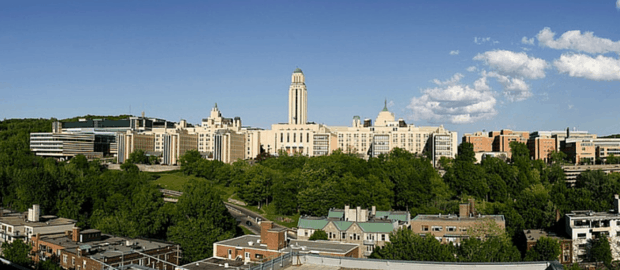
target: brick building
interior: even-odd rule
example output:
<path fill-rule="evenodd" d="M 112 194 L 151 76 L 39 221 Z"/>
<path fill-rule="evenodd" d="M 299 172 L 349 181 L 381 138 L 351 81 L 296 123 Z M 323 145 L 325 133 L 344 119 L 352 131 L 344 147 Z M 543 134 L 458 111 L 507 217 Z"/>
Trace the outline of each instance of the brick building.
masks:
<path fill-rule="evenodd" d="M 412 231 L 421 236 L 425 236 L 429 234 L 433 235 L 436 239 L 443 243 L 453 242 L 459 244 L 462 238 L 475 237 L 484 237 L 484 235 L 496 233 L 503 233 L 505 230 L 505 220 L 503 215 L 482 215 L 476 212 L 474 200 L 471 198 L 467 204 L 461 204 L 459 208 L 459 215 L 450 214 L 446 215 L 418 215 L 410 222 Z M 494 232 L 495 228 L 500 231 Z"/>
<path fill-rule="evenodd" d="M 530 229 L 523 231 L 526 238 L 526 250 L 530 250 L 536 243 L 541 237 L 548 237 L 553 239 L 559 242 L 560 244 L 561 253 L 558 257 L 558 261 L 563 264 L 572 264 L 573 260 L 572 240 L 562 235 L 557 235 L 553 233 L 542 230 Z"/>
<path fill-rule="evenodd" d="M 233 260 L 242 260 L 246 262 L 260 262 L 278 257 L 291 251 L 303 253 L 308 253 L 342 257 L 360 257 L 359 245 L 325 241 L 309 241 L 288 239 L 286 235 L 286 230 L 282 228 L 274 228 L 272 221 L 263 221 L 261 224 L 261 235 L 244 235 L 239 237 L 221 241 L 213 244 L 213 257 L 217 258 Z"/>
<path fill-rule="evenodd" d="M 172 270 L 179 265 L 180 253 L 179 246 L 171 243 L 141 239 L 133 239 L 103 234 L 98 230 L 91 229 L 82 231 L 78 228 L 74 228 L 61 234 L 54 234 L 44 235 L 38 234 L 32 237 L 34 261 L 44 260 L 54 257 L 59 258 L 61 267 L 65 269 L 86 270 L 102 270 L 107 266 L 118 267 L 132 264 L 164 270 Z"/>

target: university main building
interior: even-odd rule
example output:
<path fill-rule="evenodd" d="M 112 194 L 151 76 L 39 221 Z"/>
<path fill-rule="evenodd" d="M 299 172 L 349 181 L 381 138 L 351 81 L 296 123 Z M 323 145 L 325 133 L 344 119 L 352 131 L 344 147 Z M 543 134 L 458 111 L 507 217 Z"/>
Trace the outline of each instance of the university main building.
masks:
<path fill-rule="evenodd" d="M 315 156 L 327 155 L 338 149 L 362 157 L 376 156 L 387 153 L 397 147 L 413 153 L 429 153 L 435 166 L 440 157 L 454 158 L 457 152 L 457 133 L 438 127 L 418 127 L 396 118 L 386 105 L 374 121 L 354 116 L 351 126 L 330 126 L 308 122 L 307 105 L 308 97 L 304 73 L 298 68 L 292 73 L 292 82 L 289 89 L 288 123 L 273 124 L 270 130 L 242 126 L 240 117 L 224 118 L 216 104 L 211 111 L 210 116 L 202 120 L 201 124 L 194 126 L 183 120 L 178 123 L 169 122 L 165 120 L 142 117 L 133 117 L 125 121 L 110 121 L 103 119 L 90 120 L 68 123 L 54 123 L 53 133 L 31 133 L 31 150 L 41 156 L 52 156 L 60 158 L 70 158 L 78 153 L 85 154 L 90 157 L 115 156 L 121 163 L 128 158 L 130 153 L 140 149 L 151 155 L 158 156 L 161 164 L 175 165 L 179 157 L 189 150 L 198 150 L 204 158 L 231 163 L 239 159 L 253 159 L 262 152 L 277 156 L 281 153 Z M 76 146 L 74 138 L 81 138 L 80 144 Z M 107 142 L 109 147 L 101 147 L 101 141 Z"/>

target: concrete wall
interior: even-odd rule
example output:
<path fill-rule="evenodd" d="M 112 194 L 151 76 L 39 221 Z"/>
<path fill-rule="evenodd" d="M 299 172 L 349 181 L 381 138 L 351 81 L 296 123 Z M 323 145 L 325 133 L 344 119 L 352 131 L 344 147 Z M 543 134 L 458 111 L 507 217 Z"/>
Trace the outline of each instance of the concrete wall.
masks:
<path fill-rule="evenodd" d="M 483 270 L 509 269 L 510 270 L 534 270 L 538 269 L 542 270 L 546 269 L 550 266 L 551 262 L 531 262 L 509 263 L 447 263 L 439 262 L 435 263 L 431 262 L 395 261 L 382 260 L 362 259 L 328 257 L 312 255 L 302 255 L 298 256 L 293 256 L 293 265 L 300 263 L 303 265 L 330 266 L 345 267 L 355 269 L 368 269 L 421 270 L 429 269 L 456 270 L 466 270 L 470 269 Z"/>
<path fill-rule="evenodd" d="M 140 171 L 151 172 L 162 172 L 169 171 L 180 170 L 180 166 L 157 165 L 152 165 L 136 164 Z M 108 163 L 107 168 L 111 170 L 121 170 L 120 168 L 121 164 L 109 164 Z"/>

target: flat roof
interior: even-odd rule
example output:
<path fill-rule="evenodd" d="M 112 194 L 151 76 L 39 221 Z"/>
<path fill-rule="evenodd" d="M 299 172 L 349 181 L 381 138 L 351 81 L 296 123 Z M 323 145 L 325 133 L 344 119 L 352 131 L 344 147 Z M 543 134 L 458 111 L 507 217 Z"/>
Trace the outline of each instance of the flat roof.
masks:
<path fill-rule="evenodd" d="M 40 221 L 36 222 L 27 221 L 24 217 L 25 215 L 27 218 L 27 213 L 14 213 L 7 216 L 0 217 L 0 223 L 9 224 L 7 225 L 16 226 L 41 227 L 52 226 L 58 226 L 74 224 L 78 221 L 71 219 L 61 217 L 44 221 Z"/>
<path fill-rule="evenodd" d="M 230 260 L 211 257 L 206 259 L 190 263 L 177 267 L 177 269 L 196 270 L 215 270 L 235 268 L 243 269 L 247 269 L 250 267 L 246 265 L 245 266 L 243 261 Z M 228 268 L 224 266 L 228 263 Z"/>
<path fill-rule="evenodd" d="M 115 257 L 134 253 L 134 251 L 140 251 L 149 250 L 171 246 L 174 246 L 174 244 L 143 239 L 135 239 L 104 234 L 101 235 L 101 240 L 96 240 L 84 242 L 75 242 L 71 239 L 63 234 L 54 234 L 41 237 L 41 241 L 57 245 L 64 247 L 67 252 L 77 254 L 77 250 L 81 247 L 90 246 L 88 254 L 83 256 L 91 257 L 100 260 L 104 258 Z M 131 245 L 127 246 L 127 241 L 129 241 Z"/>
<path fill-rule="evenodd" d="M 345 254 L 358 247 L 358 244 L 350 244 L 332 241 L 326 241 L 322 240 L 314 241 L 306 241 L 290 239 L 290 246 L 278 251 L 287 252 L 293 250 L 303 252 L 311 252 L 313 251 L 322 253 Z M 244 235 L 242 236 L 218 242 L 215 244 L 226 246 L 264 250 L 269 250 L 266 244 L 262 243 L 257 243 L 261 236 L 253 235 Z M 248 244 L 252 241 L 252 245 Z"/>
<path fill-rule="evenodd" d="M 538 229 L 528 229 L 523 231 L 525 235 L 528 242 L 534 242 L 541 238 L 542 236 L 547 237 L 564 240 L 571 240 L 571 239 L 563 235 L 557 235 L 554 233 Z"/>
<path fill-rule="evenodd" d="M 606 218 L 611 218 L 620 219 L 620 214 L 615 212 L 596 212 L 589 210 L 575 210 L 568 213 L 566 215 L 567 217 L 574 218 L 578 218 L 589 219 L 587 218 L 599 219 L 603 217 Z"/>
<path fill-rule="evenodd" d="M 418 215 L 410 221 L 451 221 L 458 222 L 475 221 L 487 219 L 492 219 L 498 222 L 505 222 L 505 219 L 503 215 L 481 215 L 480 217 L 476 216 L 472 217 L 459 217 L 456 215 Z"/>

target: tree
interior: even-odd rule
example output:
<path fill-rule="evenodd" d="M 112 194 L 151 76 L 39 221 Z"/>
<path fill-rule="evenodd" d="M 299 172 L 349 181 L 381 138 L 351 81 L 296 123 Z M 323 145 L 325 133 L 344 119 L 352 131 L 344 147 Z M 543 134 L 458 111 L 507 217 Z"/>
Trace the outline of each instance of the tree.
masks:
<path fill-rule="evenodd" d="M 193 261 L 208 257 L 213 254 L 213 243 L 219 241 L 231 238 L 238 234 L 236 220 L 230 215 L 216 190 L 211 187 L 206 180 L 192 180 L 183 187 L 184 192 L 176 205 L 176 214 L 173 219 L 174 225 L 168 228 L 168 240 L 175 242 L 180 244 L 184 252 L 183 261 L 188 262 Z"/>
<path fill-rule="evenodd" d="M 132 163 L 135 164 L 151 164 L 149 163 L 149 159 L 148 157 L 144 151 L 140 149 L 131 152 L 126 162 Z"/>
<path fill-rule="evenodd" d="M 603 262 L 608 268 L 611 264 L 612 258 L 610 245 L 609 241 L 607 237 L 602 235 L 592 240 L 591 248 L 589 253 L 591 262 Z"/>
<path fill-rule="evenodd" d="M 317 230 L 310 236 L 309 240 L 328 240 L 328 236 L 326 232 L 322 230 Z"/>
<path fill-rule="evenodd" d="M 32 263 L 32 261 L 29 256 L 28 256 L 32 248 L 31 246 L 25 243 L 18 238 L 11 243 L 6 242 L 2 243 L 3 256 L 8 260 L 12 262 L 22 266 L 29 267 Z"/>
<path fill-rule="evenodd" d="M 390 242 L 386 243 L 383 247 L 376 248 L 370 256 L 370 258 L 380 259 L 399 260 L 433 261 L 438 261 L 451 262 L 456 260 L 454 255 L 455 251 L 453 244 L 441 244 L 435 237 L 430 234 L 424 237 L 414 234 L 411 229 L 402 228 L 397 231 L 390 234 Z"/>
<path fill-rule="evenodd" d="M 558 260 L 558 258 L 561 253 L 560 244 L 558 240 L 548 237 L 543 236 L 537 240 L 536 244 L 529 250 L 527 252 L 525 256 L 525 261 L 553 261 Z"/>

